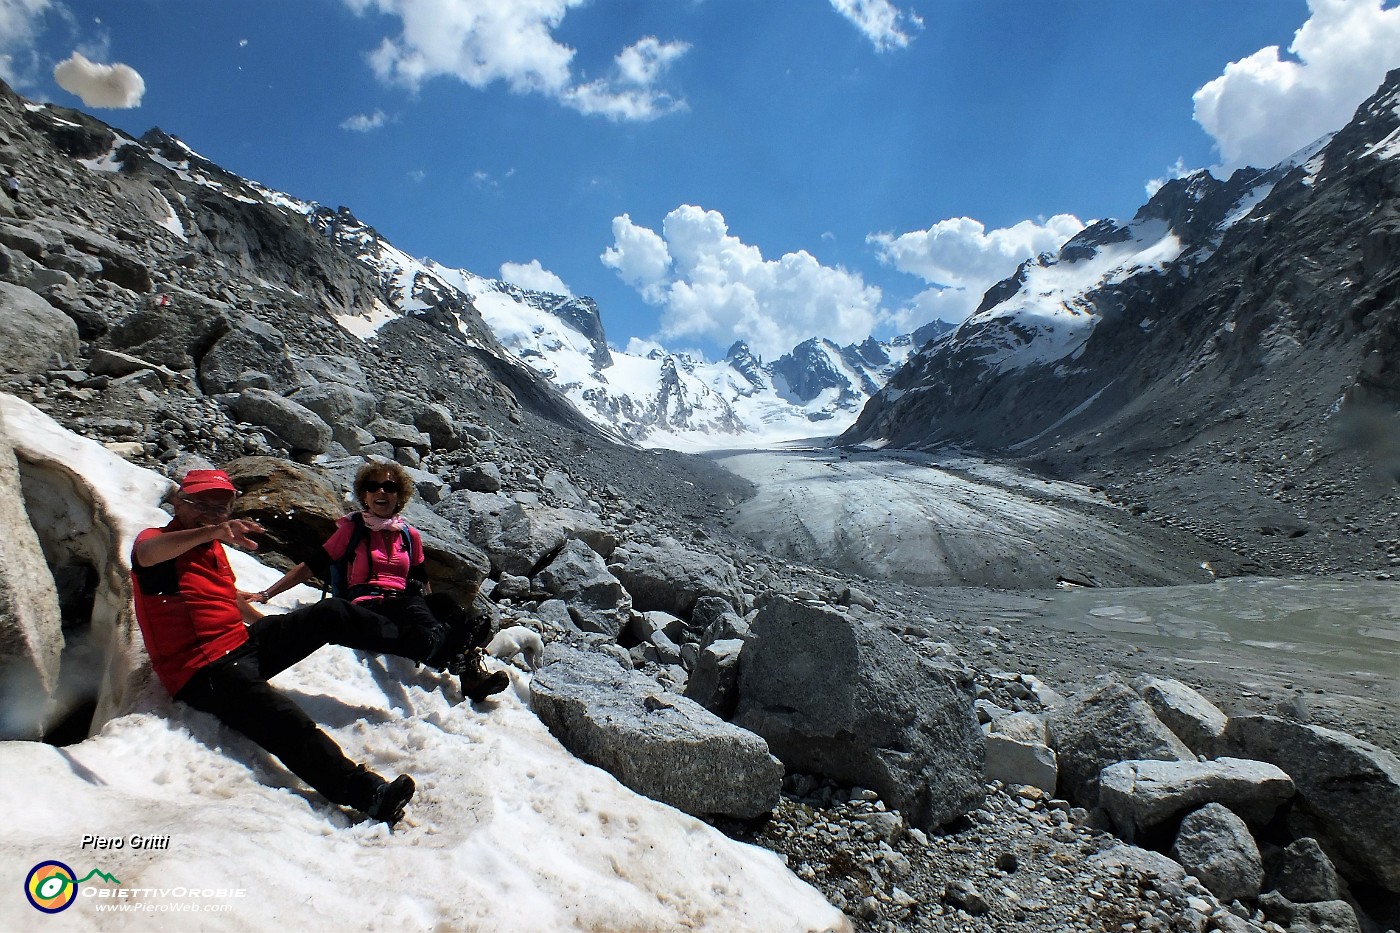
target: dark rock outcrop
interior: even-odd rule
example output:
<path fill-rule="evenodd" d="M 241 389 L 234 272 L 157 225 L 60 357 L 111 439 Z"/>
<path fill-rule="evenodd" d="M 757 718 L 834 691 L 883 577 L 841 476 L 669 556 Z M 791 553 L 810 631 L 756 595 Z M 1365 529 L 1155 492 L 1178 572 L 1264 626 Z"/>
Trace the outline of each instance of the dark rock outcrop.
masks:
<path fill-rule="evenodd" d="M 940 663 L 914 656 L 899 639 L 879 627 L 858 623 L 834 609 L 809 605 L 778 597 L 762 609 L 752 624 L 753 640 L 745 647 L 739 677 L 739 703 L 733 721 L 762 735 L 789 770 L 820 774 L 873 789 L 918 827 L 939 826 L 967 812 L 982 796 L 984 741 L 973 711 L 973 690 L 969 671 L 955 664 Z"/>

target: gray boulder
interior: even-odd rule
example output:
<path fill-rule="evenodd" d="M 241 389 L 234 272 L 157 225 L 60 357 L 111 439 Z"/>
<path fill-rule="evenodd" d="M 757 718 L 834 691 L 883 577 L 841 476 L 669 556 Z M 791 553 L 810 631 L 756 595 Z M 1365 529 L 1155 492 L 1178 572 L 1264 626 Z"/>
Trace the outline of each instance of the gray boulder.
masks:
<path fill-rule="evenodd" d="M 543 601 L 537 607 L 534 614 L 539 619 L 557 632 L 565 632 L 576 628 L 565 601 L 556 598 Z"/>
<path fill-rule="evenodd" d="M 825 775 L 840 781 L 869 788 L 920 828 L 941 825 L 967 812 L 983 797 L 984 740 L 973 710 L 974 693 L 971 674 L 960 665 L 923 659 L 882 627 L 854 622 L 834 608 L 804 604 L 778 596 L 757 614 L 739 671 L 740 697 L 734 722 L 761 734 L 790 770 Z"/>
<path fill-rule="evenodd" d="M 29 289 L 0 281 L 0 360 L 0 369 L 38 374 L 51 368 L 56 358 L 72 361 L 76 358 L 79 348 L 79 335 L 77 326 L 71 318 Z"/>
<path fill-rule="evenodd" d="M 1197 755 L 1214 756 L 1228 720 L 1225 713 L 1192 688 L 1176 680 L 1144 676 L 1134 680 L 1132 685 L 1148 704 L 1160 720 Z"/>
<path fill-rule="evenodd" d="M 106 375 L 119 378 L 146 371 L 154 371 L 167 386 L 180 382 L 184 377 L 165 366 L 119 351 L 107 349 L 96 349 L 92 352 L 88 368 L 93 374 Z"/>
<path fill-rule="evenodd" d="M 632 612 L 627 629 L 630 635 L 640 642 L 649 642 L 654 632 L 661 631 L 674 642 L 681 641 L 685 626 L 685 621 L 669 613 L 657 610 L 652 610 L 645 612 Z"/>
<path fill-rule="evenodd" d="M 495 571 L 522 576 L 532 576 L 544 560 L 564 546 L 566 540 L 576 537 L 586 539 L 589 531 L 598 527 L 601 521 L 590 513 L 521 503 L 500 495 L 459 490 L 444 497 L 436 507 L 438 514 L 454 524 L 461 534 L 488 554 Z"/>
<path fill-rule="evenodd" d="M 1082 806 L 1091 807 L 1097 803 L 1099 773 L 1106 767 L 1120 761 L 1152 759 L 1174 761 L 1195 761 L 1195 756 L 1156 716 L 1152 710 L 1137 694 L 1114 676 L 1100 677 L 1092 686 L 1052 711 L 1049 720 L 1051 744 L 1058 756 L 1061 793 Z"/>
<path fill-rule="evenodd" d="M 996 780 L 1008 785 L 1030 785 L 1041 789 L 1053 796 L 1058 780 L 1058 761 L 1054 751 L 1041 742 L 993 731 L 986 735 L 986 756 L 983 774 L 988 781 Z"/>
<path fill-rule="evenodd" d="M 433 448 L 450 451 L 460 449 L 463 445 L 462 437 L 458 430 L 456 422 L 451 413 L 444 406 L 433 403 L 425 403 L 414 411 L 413 418 L 415 427 L 428 434 Z"/>
<path fill-rule="evenodd" d="M 1268 920 L 1286 928 L 1289 933 L 1363 933 L 1353 907 L 1345 900 L 1337 900 L 1295 904 L 1278 892 L 1271 891 L 1263 894 L 1259 899 L 1259 904 Z"/>
<path fill-rule="evenodd" d="M 56 253 L 71 248 L 91 255 L 100 260 L 102 277 L 124 288 L 141 293 L 151 292 L 153 285 L 150 270 L 144 261 L 128 248 L 111 237 L 79 225 L 45 217 L 41 222 L 46 234 L 55 237 L 59 244 L 53 248 Z"/>
<path fill-rule="evenodd" d="M 542 488 L 556 499 L 571 507 L 583 507 L 586 503 L 586 499 L 574 485 L 568 476 L 561 471 L 552 469 L 546 471 L 540 482 Z"/>
<path fill-rule="evenodd" d="M 1271 886 L 1285 897 L 1294 902 L 1315 902 L 1341 899 L 1341 890 L 1335 867 L 1316 840 L 1310 837 L 1304 837 L 1293 842 L 1285 848 L 1279 861 Z"/>
<path fill-rule="evenodd" d="M 34 260 L 42 261 L 51 247 L 57 245 L 40 231 L 0 223 L 0 243 Z"/>
<path fill-rule="evenodd" d="M 1128 841 L 1178 815 L 1210 802 L 1223 804 L 1256 825 L 1268 823 L 1280 805 L 1293 796 L 1294 786 L 1288 775 L 1277 767 L 1264 762 L 1230 758 L 1222 758 L 1208 762 L 1140 760 L 1118 762 L 1102 770 L 1099 785 L 1099 804 L 1111 815 L 1117 833 Z"/>
<path fill-rule="evenodd" d="M 686 628 L 686 640 L 693 640 L 703 647 L 720 640 L 745 639 L 751 634 L 748 624 L 736 613 L 728 600 L 717 597 L 702 597 L 696 601 L 689 624 Z"/>
<path fill-rule="evenodd" d="M 389 443 L 396 447 L 403 447 L 415 449 L 420 453 L 426 453 L 431 450 L 431 439 L 429 435 L 416 429 L 415 427 L 382 417 L 372 419 L 364 428 L 378 440 Z"/>
<path fill-rule="evenodd" d="M 340 355 L 305 356 L 294 361 L 294 365 L 302 382 L 310 385 L 332 383 L 341 384 L 357 390 L 366 390 L 369 382 L 358 362 L 354 358 Z"/>
<path fill-rule="evenodd" d="M 604 560 L 583 541 L 572 538 L 545 568 L 536 575 L 535 581 L 544 591 L 569 603 L 571 616 L 581 630 L 603 633 L 616 640 L 630 614 L 631 600 L 619 581 L 610 573 Z"/>
<path fill-rule="evenodd" d="M 738 639 L 714 641 L 699 652 L 684 692 L 686 696 L 722 718 L 728 719 L 734 712 L 738 698 L 738 673 L 744 642 Z"/>
<path fill-rule="evenodd" d="M 1044 745 L 1048 743 L 1048 729 L 1044 716 L 1035 713 L 1002 711 L 1000 715 L 994 716 L 986 731 L 992 735 L 1000 735 L 1020 741 Z"/>
<path fill-rule="evenodd" d="M 531 694 L 534 710 L 558 740 L 576 756 L 606 770 L 635 791 L 697 816 L 718 815 L 751 818 L 768 813 L 779 803 L 783 768 L 760 737 L 723 721 L 689 699 L 661 691 L 654 681 L 636 672 L 623 670 L 610 658 L 551 643 L 546 650 L 546 665 L 532 677 Z"/>
<path fill-rule="evenodd" d="M 485 462 L 471 465 L 460 471 L 454 483 L 456 488 L 479 493 L 495 493 L 502 489 L 502 477 L 500 469 L 495 463 Z"/>
<path fill-rule="evenodd" d="M 1131 845 L 1117 845 L 1090 856 L 1087 860 L 1088 864 L 1110 872 L 1129 870 L 1140 877 L 1156 879 L 1178 885 L 1185 879 L 1186 871 L 1179 863 L 1163 854 Z"/>
<path fill-rule="evenodd" d="M 403 517 L 419 530 L 427 560 L 426 569 L 433 590 L 451 593 L 463 601 L 474 595 L 491 570 L 490 560 L 484 552 L 459 535 L 454 526 L 416 499 L 409 502 L 402 512 Z M 494 604 L 485 599 L 476 601 L 478 608 L 495 612 Z"/>
<path fill-rule="evenodd" d="M 699 598 L 714 595 L 726 600 L 735 608 L 743 608 L 743 590 L 736 570 L 730 562 L 721 557 L 691 550 L 668 536 L 657 545 L 631 544 L 614 554 L 615 562 L 609 566 L 632 596 L 635 605 L 639 610 L 660 609 L 682 617 L 689 617 Z"/>
<path fill-rule="evenodd" d="M 178 289 L 172 289 L 162 296 L 168 304 L 153 303 L 142 307 L 123 320 L 102 337 L 101 344 L 103 348 L 120 350 L 179 371 L 194 369 L 196 359 L 201 358 L 230 327 L 230 306 L 199 294 Z"/>
<path fill-rule="evenodd" d="M 502 572 L 492 591 L 491 598 L 497 601 L 524 599 L 532 593 L 533 588 L 530 579 L 526 577 Z"/>
<path fill-rule="evenodd" d="M 1400 893 L 1400 761 L 1391 753 L 1345 733 L 1318 726 L 1299 724 L 1271 716 L 1251 715 L 1231 717 L 1223 741 L 1235 753 L 1273 763 L 1287 772 L 1296 785 L 1299 805 L 1316 826 L 1315 837 L 1344 876 L 1378 885 L 1393 893 Z"/>
<path fill-rule="evenodd" d="M 325 452 L 333 438 L 330 426 L 311 410 L 298 403 L 266 389 L 246 388 L 236 396 L 231 405 L 232 410 L 238 418 L 270 430 L 294 449 L 314 453 Z"/>
<path fill-rule="evenodd" d="M 199 362 L 199 378 L 203 389 L 208 395 L 236 391 L 241 387 L 245 372 L 265 373 L 274 387 L 280 389 L 292 386 L 296 376 L 285 346 L 285 339 L 279 330 L 248 315 L 242 315 L 234 320 L 230 329 L 216 340 Z"/>
<path fill-rule="evenodd" d="M 1183 819 L 1171 852 L 1172 856 L 1223 902 L 1254 899 L 1259 895 L 1263 879 L 1262 859 L 1257 845 L 1245 822 L 1228 808 L 1212 802 L 1192 812 Z"/>
<path fill-rule="evenodd" d="M 368 392 L 339 382 L 326 382 L 300 388 L 290 396 L 292 400 L 312 411 L 331 427 L 333 439 L 350 450 L 358 450 L 366 444 L 374 441 L 373 437 L 361 428 L 375 416 L 376 398 Z"/>

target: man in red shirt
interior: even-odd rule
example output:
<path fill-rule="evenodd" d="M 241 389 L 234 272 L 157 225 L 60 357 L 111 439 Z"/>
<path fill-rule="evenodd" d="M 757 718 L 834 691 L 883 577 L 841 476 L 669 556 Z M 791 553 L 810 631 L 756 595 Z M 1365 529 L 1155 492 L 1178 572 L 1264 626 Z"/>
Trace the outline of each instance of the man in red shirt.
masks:
<path fill-rule="evenodd" d="M 298 706 L 265 681 L 328 643 L 422 660 L 433 654 L 435 634 L 400 628 L 384 617 L 342 599 L 327 599 L 284 614 L 259 617 L 239 594 L 222 544 L 227 543 L 254 551 L 258 545 L 248 536 L 264 530 L 257 523 L 229 517 L 238 490 L 222 470 L 192 470 L 186 473 L 174 502 L 175 519 L 163 528 L 147 528 L 136 537 L 131 560 L 136 615 L 156 674 L 174 698 L 214 716 L 276 756 L 287 767 L 333 803 L 351 807 L 392 825 L 399 820 L 415 789 L 413 778 L 403 774 L 391 782 L 347 758 L 338 745 Z"/>

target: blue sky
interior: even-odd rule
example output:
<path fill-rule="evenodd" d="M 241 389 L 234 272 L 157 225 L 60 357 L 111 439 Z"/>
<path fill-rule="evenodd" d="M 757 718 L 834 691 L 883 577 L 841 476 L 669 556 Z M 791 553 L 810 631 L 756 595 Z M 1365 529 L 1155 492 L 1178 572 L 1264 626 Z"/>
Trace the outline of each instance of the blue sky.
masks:
<path fill-rule="evenodd" d="M 937 316 L 956 322 L 1023 258 L 1053 248 L 1094 218 L 1132 216 L 1153 184 L 1187 169 L 1271 164 L 1344 122 L 1400 57 L 1400 11 L 1375 0 L 433 0 L 0 0 L 0 75 L 29 97 L 83 108 L 135 135 L 157 125 L 224 167 L 300 198 L 348 207 L 406 252 L 485 275 L 596 298 L 613 344 L 638 336 L 716 356 L 741 337 L 767 358 L 816 333 L 846 342 L 908 330 Z"/>

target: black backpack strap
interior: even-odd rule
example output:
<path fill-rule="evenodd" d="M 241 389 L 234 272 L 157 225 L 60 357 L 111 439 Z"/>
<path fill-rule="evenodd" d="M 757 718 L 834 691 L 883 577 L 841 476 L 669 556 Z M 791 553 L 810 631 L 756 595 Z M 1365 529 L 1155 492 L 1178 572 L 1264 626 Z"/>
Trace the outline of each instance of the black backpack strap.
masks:
<path fill-rule="evenodd" d="M 362 515 L 357 511 L 350 515 L 352 530 L 345 549 L 340 558 L 333 562 L 331 573 L 331 595 L 347 599 L 350 586 L 348 576 L 355 552 L 360 543 L 366 539 L 367 531 Z"/>

